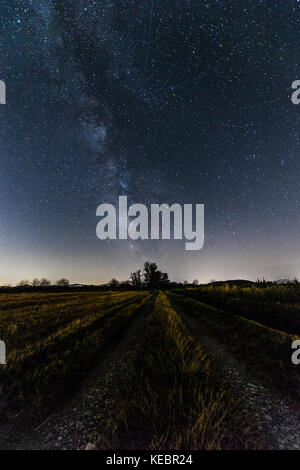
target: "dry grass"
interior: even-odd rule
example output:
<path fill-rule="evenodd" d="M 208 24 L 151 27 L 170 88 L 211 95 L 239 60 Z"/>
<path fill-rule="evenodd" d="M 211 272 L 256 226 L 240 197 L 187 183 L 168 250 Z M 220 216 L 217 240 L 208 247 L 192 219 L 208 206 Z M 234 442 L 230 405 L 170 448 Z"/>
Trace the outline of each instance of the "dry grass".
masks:
<path fill-rule="evenodd" d="M 165 294 L 159 293 L 156 299 L 154 310 L 147 322 L 145 337 L 136 363 L 129 367 L 127 375 L 124 379 L 123 396 L 118 406 L 117 426 L 113 433 L 114 447 L 133 448 L 144 448 L 160 450 L 167 449 L 220 449 L 223 436 L 223 424 L 227 415 L 228 399 L 224 391 L 216 386 L 210 363 L 202 348 L 190 335 L 179 317 L 172 308 Z"/>
<path fill-rule="evenodd" d="M 7 346 L 7 366 L 1 366 L 0 374 L 1 412 L 2 418 L 27 413 L 36 413 L 41 409 L 44 413 L 52 404 L 62 403 L 63 398 L 68 395 L 75 385 L 84 378 L 87 370 L 93 367 L 100 351 L 110 341 L 114 341 L 127 326 L 136 312 L 149 299 L 149 294 L 138 292 L 127 293 L 91 293 L 62 295 L 58 294 L 46 295 L 20 295 L 15 298 L 2 299 L 1 303 L 4 308 L 0 314 L 0 333 Z"/>
<path fill-rule="evenodd" d="M 176 289 L 175 292 L 187 295 L 194 299 L 216 307 L 229 313 L 245 317 L 263 324 L 275 329 L 291 334 L 297 334 L 300 329 L 300 284 L 278 285 L 243 287 L 227 284 L 222 286 L 201 286 L 197 288 Z"/>
<path fill-rule="evenodd" d="M 291 347 L 293 340 L 299 338 L 299 336 L 288 334 L 243 317 L 226 313 L 221 310 L 185 296 L 173 294 L 173 298 L 178 305 L 187 313 L 191 315 L 203 325 L 209 335 L 222 341 L 226 348 L 247 365 L 248 370 L 260 379 L 264 383 L 281 391 L 286 395 L 290 393 L 293 398 L 299 397 L 300 391 L 299 373 L 296 366 L 292 366 L 291 357 L 292 351 Z"/>

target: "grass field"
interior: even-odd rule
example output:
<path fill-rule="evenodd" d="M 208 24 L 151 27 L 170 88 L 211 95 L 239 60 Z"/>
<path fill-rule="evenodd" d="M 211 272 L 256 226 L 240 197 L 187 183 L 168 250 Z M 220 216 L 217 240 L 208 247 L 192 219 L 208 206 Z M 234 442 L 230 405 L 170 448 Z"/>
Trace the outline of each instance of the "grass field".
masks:
<path fill-rule="evenodd" d="M 226 285 L 220 286 L 209 285 L 194 289 L 193 288 L 177 290 L 178 293 L 182 292 L 187 295 L 206 304 L 209 304 L 234 315 L 239 315 L 264 324 L 271 327 L 292 334 L 300 333 L 300 286 L 298 283 L 287 285 L 276 285 L 272 284 L 263 288 L 253 285 L 250 287 L 243 287 Z"/>
<path fill-rule="evenodd" d="M 248 405 L 227 386 L 228 380 L 219 373 L 218 366 L 210 356 L 205 344 L 196 334 L 197 325 L 225 351 L 245 366 L 251 375 L 274 393 L 299 399 L 299 371 L 290 363 L 291 343 L 297 336 L 294 326 L 297 322 L 289 322 L 291 311 L 287 314 L 287 306 L 292 304 L 297 312 L 298 293 L 271 289 L 199 288 L 167 292 L 127 291 L 2 294 L 0 298 L 0 339 L 5 340 L 7 351 L 7 364 L 0 367 L 0 423 L 12 423 L 41 421 L 64 404 L 104 360 L 109 351 L 115 352 L 117 361 L 123 362 L 122 372 L 104 372 L 118 375 L 115 389 L 107 402 L 110 408 L 109 419 L 101 423 L 101 435 L 95 438 L 97 448 L 160 449 L 180 449 L 263 448 L 265 436 L 258 436 Z M 129 359 L 118 357 L 118 346 L 126 343 L 126 337 L 138 320 L 139 332 L 134 339 L 134 350 Z M 279 302 L 285 307 L 279 323 L 277 308 L 271 313 L 271 306 Z M 281 322 L 284 327 L 282 331 L 274 326 Z M 249 304 L 253 310 L 243 308 Z"/>
<path fill-rule="evenodd" d="M 6 344 L 7 352 L 7 365 L 0 368 L 1 390 L 1 412 L 17 414 L 30 410 L 36 412 L 62 399 L 82 379 L 86 370 L 92 367 L 105 344 L 114 341 L 131 320 L 134 315 L 148 299 L 149 295 L 140 292 L 116 293 L 106 292 L 106 293 L 34 295 L 4 296 L 1 301 L 0 333 Z"/>
<path fill-rule="evenodd" d="M 177 293 L 172 293 L 171 297 L 180 309 L 191 315 L 204 326 L 206 330 L 212 337 L 217 338 L 225 345 L 227 350 L 231 352 L 245 364 L 252 374 L 267 384 L 279 390 L 288 395 L 289 394 L 300 399 L 300 383 L 299 370 L 291 363 L 291 346 L 293 341 L 300 336 L 289 334 L 241 316 L 232 314 L 194 299 L 196 296 L 189 292 L 185 296 L 185 292 Z M 238 311 L 242 313 L 242 309 Z"/>

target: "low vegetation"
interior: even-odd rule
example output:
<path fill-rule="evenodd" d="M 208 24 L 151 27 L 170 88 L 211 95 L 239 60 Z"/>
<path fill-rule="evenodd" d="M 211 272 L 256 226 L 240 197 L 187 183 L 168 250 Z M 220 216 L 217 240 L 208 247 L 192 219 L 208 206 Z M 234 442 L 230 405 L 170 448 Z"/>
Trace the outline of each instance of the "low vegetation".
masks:
<path fill-rule="evenodd" d="M 8 354 L 7 365 L 0 368 L 1 416 L 7 418 L 25 412 L 33 414 L 42 411 L 61 401 L 84 377 L 87 371 L 93 367 L 102 348 L 109 342 L 113 342 L 120 335 L 134 315 L 147 301 L 150 294 L 133 292 L 117 294 L 108 292 L 104 294 L 84 294 L 21 296 L 17 299 L 8 297 L 2 298 L 0 306 L 1 311 L 0 324 L 1 337 L 5 340 Z"/>
<path fill-rule="evenodd" d="M 155 291 L 157 287 L 171 289 L 167 277 L 154 263 L 146 263 L 143 274 L 139 270 L 131 276 L 131 290 L 117 290 L 115 285 L 111 290 L 91 291 L 34 291 L 18 292 L 13 290 L 0 294 L 0 339 L 5 341 L 7 350 L 7 364 L 0 367 L 0 422 L 21 422 L 24 417 L 30 420 L 35 416 L 40 421 L 64 402 L 96 366 L 102 361 L 107 349 L 121 342 L 134 319 L 142 332 L 134 343 L 134 351 L 124 366 L 126 371 L 118 383 L 120 387 L 111 398 L 111 412 L 106 427 L 101 424 L 100 448 L 148 449 L 232 449 L 259 448 L 260 443 L 250 422 L 246 405 L 238 401 L 218 371 L 218 364 L 212 363 L 201 343 L 201 336 L 189 330 L 185 323 L 189 319 L 195 325 L 201 325 L 203 331 L 242 363 L 250 374 L 273 393 L 296 400 L 300 398 L 299 369 L 291 363 L 291 347 L 293 340 L 298 338 L 298 306 L 300 302 L 299 286 L 295 283 L 289 286 L 221 285 L 199 286 Z"/>
<path fill-rule="evenodd" d="M 291 347 L 293 340 L 297 339 L 298 335 L 291 335 L 281 331 L 273 329 L 269 327 L 240 316 L 231 314 L 193 299 L 188 296 L 173 293 L 169 295 L 177 305 L 180 306 L 183 311 L 192 316 L 204 326 L 207 333 L 210 337 L 218 338 L 225 345 L 227 350 L 232 352 L 236 357 L 240 359 L 246 364 L 249 371 L 260 378 L 264 382 L 282 391 L 286 395 L 290 394 L 294 399 L 300 396 L 300 388 L 299 373 L 297 367 L 292 365 L 291 358 Z"/>
<path fill-rule="evenodd" d="M 202 302 L 208 304 L 212 305 L 227 312 L 248 318 L 276 329 L 292 334 L 296 334 L 300 332 L 300 284 L 296 282 L 285 285 L 267 284 L 266 286 L 254 284 L 248 287 L 227 284 L 219 286 L 212 284 L 208 286 L 200 286 L 196 288 L 178 289 L 177 292 L 182 293 Z"/>
<path fill-rule="evenodd" d="M 214 375 L 213 368 L 202 347 L 189 333 L 179 316 L 171 306 L 165 294 L 159 293 L 152 313 L 147 320 L 146 334 L 135 363 L 129 367 L 119 401 L 116 405 L 117 413 L 113 428 L 112 447 L 159 449 L 218 449 L 222 446 L 239 447 L 240 443 L 236 435 L 231 435 L 234 428 L 233 417 L 233 407 L 227 394 Z"/>

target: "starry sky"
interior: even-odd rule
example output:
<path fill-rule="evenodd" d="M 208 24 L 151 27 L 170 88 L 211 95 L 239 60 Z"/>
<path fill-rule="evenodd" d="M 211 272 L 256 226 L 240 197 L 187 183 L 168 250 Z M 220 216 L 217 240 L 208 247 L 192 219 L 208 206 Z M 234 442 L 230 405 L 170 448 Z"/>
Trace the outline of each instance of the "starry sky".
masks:
<path fill-rule="evenodd" d="M 174 279 L 180 281 L 198 279 L 204 283 L 211 279 L 300 277 L 300 220 L 299 195 L 300 157 L 300 108 L 291 103 L 291 83 L 300 78 L 300 18 L 299 1 L 293 0 L 2 0 L 0 6 L 0 79 L 6 82 L 8 104 L 0 106 L 0 284 L 44 276 L 54 281 L 64 275 L 72 282 L 101 283 L 113 277 L 124 280 L 147 260 L 155 261 Z M 201 251 L 184 251 L 184 242 L 171 240 L 101 241 L 96 237 L 96 207 L 103 202 L 117 204 L 118 195 L 127 195 L 130 203 L 203 203 L 205 207 L 205 245 Z"/>

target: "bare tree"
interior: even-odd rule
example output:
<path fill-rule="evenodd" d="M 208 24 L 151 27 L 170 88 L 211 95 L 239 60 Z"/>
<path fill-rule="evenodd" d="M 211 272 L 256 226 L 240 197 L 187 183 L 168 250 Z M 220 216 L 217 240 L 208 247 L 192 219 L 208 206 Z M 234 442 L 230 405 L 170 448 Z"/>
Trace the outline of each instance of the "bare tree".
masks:
<path fill-rule="evenodd" d="M 69 280 L 65 278 L 63 278 L 59 280 L 56 282 L 57 287 L 58 286 L 68 286 L 69 284 Z"/>
<path fill-rule="evenodd" d="M 144 273 L 143 275 L 144 279 L 144 283 L 148 289 L 156 289 L 165 288 L 169 283 L 168 273 L 163 273 L 163 272 L 159 270 L 157 264 L 153 262 L 145 262 L 144 265 Z"/>
<path fill-rule="evenodd" d="M 40 281 L 40 286 L 44 287 L 52 285 L 51 284 L 51 283 L 48 279 L 44 278 L 43 277 Z"/>
<path fill-rule="evenodd" d="M 131 286 L 130 281 L 126 280 L 124 281 L 120 281 L 119 283 L 120 287 L 124 288 L 123 289 L 127 288 L 128 290 Z"/>
<path fill-rule="evenodd" d="M 39 286 L 40 286 L 40 280 L 36 278 L 34 278 L 32 282 L 32 286 L 36 287 Z"/>
<path fill-rule="evenodd" d="M 141 288 L 143 284 L 141 272 L 141 270 L 138 270 L 130 274 L 130 281 L 131 285 L 135 288 Z"/>
<path fill-rule="evenodd" d="M 21 280 L 18 284 L 18 286 L 22 287 L 26 287 L 30 286 L 30 281 L 28 280 Z"/>

